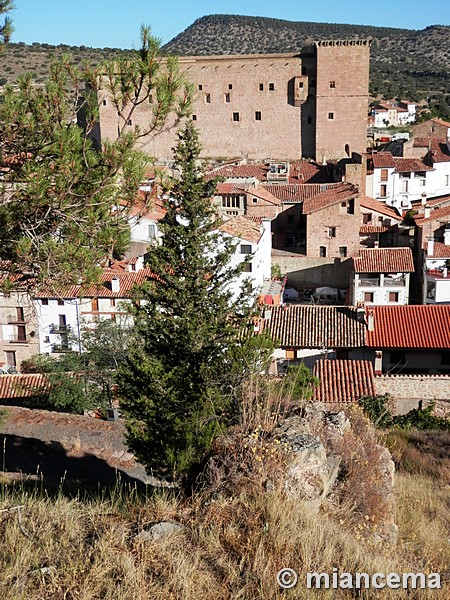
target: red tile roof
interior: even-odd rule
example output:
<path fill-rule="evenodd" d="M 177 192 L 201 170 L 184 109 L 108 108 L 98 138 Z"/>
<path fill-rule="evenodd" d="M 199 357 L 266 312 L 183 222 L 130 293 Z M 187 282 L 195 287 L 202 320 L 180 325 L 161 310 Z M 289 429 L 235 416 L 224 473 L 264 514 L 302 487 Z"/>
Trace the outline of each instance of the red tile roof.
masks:
<path fill-rule="evenodd" d="M 7 400 L 44 395 L 48 392 L 49 386 L 48 377 L 44 374 L 37 373 L 34 374 L 0 375 L 0 399 Z"/>
<path fill-rule="evenodd" d="M 261 238 L 262 235 L 260 227 L 251 220 L 243 216 L 235 216 L 226 221 L 218 227 L 219 230 L 232 236 L 238 238 L 257 244 Z"/>
<path fill-rule="evenodd" d="M 329 182 L 329 175 L 326 166 L 320 165 L 316 163 L 303 160 L 295 162 L 290 165 L 289 182 L 290 184 L 301 183 L 301 182 L 306 183 L 312 180 L 317 183 L 324 183 Z"/>
<path fill-rule="evenodd" d="M 255 178 L 261 181 L 266 181 L 267 177 L 266 176 L 269 167 L 265 165 L 260 165 L 248 164 L 246 165 L 228 165 L 219 167 L 206 174 L 206 179 L 211 179 L 215 177 L 236 178 L 241 178 L 245 179 L 250 178 Z"/>
<path fill-rule="evenodd" d="M 252 196 L 254 196 L 267 202 L 274 205 L 281 205 L 281 200 L 272 192 L 271 188 L 277 186 L 264 186 L 260 185 L 255 188 L 250 188 L 247 193 Z"/>
<path fill-rule="evenodd" d="M 313 375 L 319 379 L 319 385 L 314 390 L 313 399 L 320 402 L 327 403 L 349 403 L 358 401 L 363 396 L 375 396 L 374 373 L 372 362 L 367 360 L 317 360 L 314 366 Z"/>
<path fill-rule="evenodd" d="M 303 202 L 303 214 L 310 214 L 324 209 L 340 202 L 349 200 L 356 197 L 359 193 L 357 187 L 350 183 L 341 183 L 321 193 L 314 197 L 307 199 Z"/>
<path fill-rule="evenodd" d="M 397 212 L 394 208 L 388 206 L 383 202 L 367 196 L 361 196 L 360 201 L 360 206 L 363 208 L 367 208 L 379 213 L 400 221 L 403 219 Z"/>
<path fill-rule="evenodd" d="M 433 245 L 433 254 L 429 255 L 427 252 L 426 257 L 428 259 L 436 258 L 434 259 L 450 259 L 450 246 L 443 243 L 437 242 L 435 241 Z M 426 250 L 428 245 L 426 241 L 425 242 L 424 246 Z"/>
<path fill-rule="evenodd" d="M 355 273 L 394 273 L 415 272 L 411 248 L 370 248 L 362 249 L 360 256 L 353 259 Z"/>
<path fill-rule="evenodd" d="M 251 187 L 250 184 L 240 183 L 242 184 L 234 183 L 221 182 L 217 184 L 216 191 L 216 195 L 231 195 L 229 194 L 238 195 L 244 195 L 249 188 Z"/>
<path fill-rule="evenodd" d="M 408 305 L 404 306 L 374 306 L 372 310 L 374 314 L 374 331 L 367 331 L 366 340 L 366 345 L 371 348 L 414 349 L 450 349 L 450 305 Z"/>
<path fill-rule="evenodd" d="M 382 233 L 387 231 L 391 229 L 391 227 L 381 226 L 366 225 L 362 225 L 359 230 L 360 234 Z"/>
<path fill-rule="evenodd" d="M 365 336 L 365 324 L 360 318 L 356 308 L 341 306 L 320 306 L 294 305 L 287 307 L 272 307 L 270 311 L 270 319 L 264 321 L 265 327 L 270 333 L 273 340 L 283 348 L 351 348 L 364 346 Z"/>
<path fill-rule="evenodd" d="M 450 222 L 450 205 L 448 206 L 432 210 L 429 217 L 425 218 L 422 213 L 419 215 L 415 215 L 414 218 L 417 226 L 421 226 L 425 223 L 428 222 L 442 219 L 443 222 Z"/>
<path fill-rule="evenodd" d="M 433 170 L 432 167 L 424 163 L 422 159 L 416 158 L 402 158 L 394 157 L 394 161 L 395 167 L 396 172 L 420 172 Z"/>
<path fill-rule="evenodd" d="M 371 158 L 372 158 L 374 168 L 395 168 L 394 158 L 390 152 L 379 152 L 377 153 L 373 153 Z"/>
<path fill-rule="evenodd" d="M 263 187 L 272 194 L 284 202 L 300 203 L 307 199 L 315 196 L 331 188 L 342 185 L 338 183 L 330 184 L 309 184 L 265 184 Z"/>
<path fill-rule="evenodd" d="M 450 151 L 447 145 L 447 140 L 444 138 L 439 138 L 439 139 L 427 137 L 425 138 L 414 138 L 413 145 L 415 147 L 421 147 L 429 149 L 431 154 L 430 156 L 433 162 L 450 162 Z"/>

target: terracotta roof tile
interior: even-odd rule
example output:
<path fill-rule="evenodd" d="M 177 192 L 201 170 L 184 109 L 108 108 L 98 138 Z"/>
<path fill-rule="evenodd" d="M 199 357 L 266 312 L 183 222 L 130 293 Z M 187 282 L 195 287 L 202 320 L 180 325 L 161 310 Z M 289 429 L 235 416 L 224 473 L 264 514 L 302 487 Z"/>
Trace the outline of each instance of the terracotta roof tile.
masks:
<path fill-rule="evenodd" d="M 433 245 L 433 254 L 429 255 L 427 252 L 426 258 L 429 259 L 435 258 L 435 259 L 439 258 L 444 259 L 450 259 L 450 246 L 443 243 L 437 242 L 435 241 Z M 427 242 L 424 243 L 425 249 L 427 248 Z"/>
<path fill-rule="evenodd" d="M 265 184 L 263 187 L 272 194 L 284 202 L 300 203 L 307 199 L 317 195 L 326 190 L 339 184 L 298 184 Z"/>
<path fill-rule="evenodd" d="M 364 346 L 365 326 L 356 308 L 348 307 L 294 305 L 287 307 L 272 307 L 269 320 L 265 320 L 265 328 L 268 329 L 273 339 L 283 348 L 351 348 Z"/>
<path fill-rule="evenodd" d="M 310 214 L 322 210 L 339 202 L 348 200 L 353 198 L 359 194 L 357 187 L 350 183 L 341 183 L 321 193 L 314 197 L 306 199 L 303 203 L 303 214 Z"/>
<path fill-rule="evenodd" d="M 261 181 L 266 181 L 269 167 L 265 165 L 258 165 L 248 164 L 246 165 L 227 165 L 216 168 L 205 175 L 206 179 L 211 179 L 215 177 L 236 178 L 241 178 L 245 179 L 250 178 L 255 178 Z"/>
<path fill-rule="evenodd" d="M 394 158 L 390 152 L 379 152 L 377 153 L 373 153 L 371 158 L 372 158 L 374 168 L 395 168 Z"/>
<path fill-rule="evenodd" d="M 438 220 L 443 220 L 443 222 L 450 222 L 450 205 L 448 206 L 432 210 L 429 217 L 425 218 L 422 213 L 419 215 L 414 216 L 415 221 L 417 226 L 422 226 L 426 222 Z"/>
<path fill-rule="evenodd" d="M 403 306 L 374 306 L 372 310 L 374 315 L 374 331 L 367 331 L 366 344 L 369 348 L 416 349 L 450 349 L 450 305 L 407 305 Z"/>
<path fill-rule="evenodd" d="M 238 215 L 221 224 L 218 229 L 223 232 L 235 237 L 257 244 L 259 241 L 262 235 L 260 227 L 251 220 L 243 216 Z"/>
<path fill-rule="evenodd" d="M 431 152 L 430 156 L 433 162 L 450 162 L 450 151 L 447 145 L 447 140 L 444 138 L 437 138 L 426 137 L 424 138 L 414 138 L 413 145 L 415 147 L 420 147 L 425 148 Z"/>
<path fill-rule="evenodd" d="M 232 194 L 239 195 L 244 195 L 249 188 L 251 187 L 250 184 L 240 183 L 242 184 L 235 183 L 221 182 L 217 184 L 216 191 L 216 195 L 228 195 Z"/>
<path fill-rule="evenodd" d="M 396 172 L 420 172 L 433 170 L 432 167 L 424 163 L 422 159 L 416 158 L 402 158 L 394 157 L 395 168 Z"/>
<path fill-rule="evenodd" d="M 363 208 L 368 208 L 385 215 L 397 220 L 401 222 L 402 218 L 397 212 L 394 208 L 388 206 L 383 202 L 367 196 L 361 196 L 360 201 L 360 206 Z"/>
<path fill-rule="evenodd" d="M 391 228 L 392 227 L 380 226 L 366 225 L 362 225 L 359 230 L 360 234 L 381 233 L 383 233 L 390 230 Z"/>
<path fill-rule="evenodd" d="M 0 375 L 0 399 L 7 400 L 44 395 L 48 392 L 49 384 L 46 374 L 35 373 L 37 374 Z"/>
<path fill-rule="evenodd" d="M 319 379 L 319 385 L 314 390 L 313 399 L 320 402 L 327 403 L 349 403 L 358 401 L 363 396 L 375 396 L 374 373 L 372 362 L 367 360 L 317 360 L 314 366 L 313 375 Z"/>
<path fill-rule="evenodd" d="M 355 273 L 394 273 L 415 272 L 411 248 L 370 248 L 361 250 L 360 256 L 353 258 L 354 267 Z"/>

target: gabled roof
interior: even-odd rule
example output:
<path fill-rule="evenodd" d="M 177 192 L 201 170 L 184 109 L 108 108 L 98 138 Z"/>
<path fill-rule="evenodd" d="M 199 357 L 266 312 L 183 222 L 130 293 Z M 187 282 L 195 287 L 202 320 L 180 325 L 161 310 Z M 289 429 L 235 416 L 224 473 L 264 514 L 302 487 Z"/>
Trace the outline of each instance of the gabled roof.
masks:
<path fill-rule="evenodd" d="M 233 217 L 221 224 L 218 229 L 223 232 L 237 238 L 257 244 L 262 236 L 260 226 L 251 220 L 243 216 L 239 215 L 234 217 Z"/>
<path fill-rule="evenodd" d="M 374 373 L 372 362 L 367 360 L 317 360 L 314 366 L 313 375 L 319 379 L 319 385 L 314 389 L 313 400 L 325 403 L 349 403 L 358 401 L 363 396 L 375 396 Z"/>
<path fill-rule="evenodd" d="M 249 195 L 254 196 L 271 204 L 276 205 L 281 205 L 281 200 L 270 191 L 267 186 L 258 185 L 257 187 L 249 189 L 247 192 Z"/>
<path fill-rule="evenodd" d="M 433 244 L 433 254 L 428 254 L 427 249 L 428 245 L 426 241 L 424 245 L 426 252 L 426 259 L 450 259 L 450 246 L 443 243 L 437 242 L 435 241 Z"/>
<path fill-rule="evenodd" d="M 374 324 L 374 331 L 367 330 L 366 343 L 368 347 L 384 349 L 450 349 L 450 305 L 407 305 L 403 306 L 373 306 Z"/>
<path fill-rule="evenodd" d="M 221 182 L 217 184 L 215 195 L 244 195 L 249 188 L 251 188 L 251 184 L 239 183 L 235 183 Z"/>
<path fill-rule="evenodd" d="M 270 318 L 265 320 L 264 325 L 269 332 L 273 340 L 283 348 L 351 348 L 364 346 L 365 338 L 365 325 L 356 308 L 341 306 L 320 306 L 295 305 L 286 307 L 277 306 L 270 308 Z"/>
<path fill-rule="evenodd" d="M 415 272 L 411 248 L 368 248 L 361 250 L 360 256 L 353 258 L 354 269 L 355 273 L 396 273 Z"/>
<path fill-rule="evenodd" d="M 378 152 L 371 155 L 373 163 L 373 168 L 395 168 L 394 157 L 390 152 Z"/>
<path fill-rule="evenodd" d="M 278 198 L 283 202 L 294 203 L 300 203 L 307 199 L 315 196 L 331 188 L 342 185 L 338 183 L 330 184 L 302 184 L 296 183 L 298 184 L 265 184 L 263 187 L 272 194 Z"/>
<path fill-rule="evenodd" d="M 424 163 L 422 159 L 416 158 L 404 158 L 394 157 L 394 161 L 395 167 L 396 172 L 420 172 L 433 170 L 432 167 Z"/>
<path fill-rule="evenodd" d="M 414 216 L 415 221 L 417 226 L 422 226 L 424 223 L 437 220 L 441 220 L 441 219 L 445 222 L 450 222 L 450 205 L 444 207 L 431 210 L 430 217 L 426 218 L 422 214 Z"/>
<path fill-rule="evenodd" d="M 361 208 L 367 208 L 379 213 L 400 221 L 403 219 L 397 212 L 394 208 L 388 206 L 383 202 L 367 196 L 361 196 L 360 200 L 360 204 Z"/>
<path fill-rule="evenodd" d="M 447 140 L 444 138 L 436 138 L 426 137 L 424 138 L 414 138 L 413 145 L 415 147 L 421 147 L 429 149 L 432 162 L 450 162 L 450 151 L 447 145 Z"/>
<path fill-rule="evenodd" d="M 349 200 L 356 197 L 359 193 L 357 187 L 350 183 L 340 183 L 334 187 L 330 188 L 314 197 L 307 199 L 303 202 L 303 214 L 310 214 L 324 209 L 340 202 Z"/>

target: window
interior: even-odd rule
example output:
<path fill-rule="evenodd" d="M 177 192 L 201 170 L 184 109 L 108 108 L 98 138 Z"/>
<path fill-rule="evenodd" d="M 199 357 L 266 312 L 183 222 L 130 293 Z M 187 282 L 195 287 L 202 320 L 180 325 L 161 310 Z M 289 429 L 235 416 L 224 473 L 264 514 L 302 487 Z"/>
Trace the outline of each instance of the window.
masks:
<path fill-rule="evenodd" d="M 240 208 L 240 197 L 238 196 L 226 196 L 222 198 L 222 207 L 227 208 Z"/>
<path fill-rule="evenodd" d="M 243 254 L 247 254 L 245 255 L 251 254 L 252 250 L 251 249 L 251 245 L 247 244 L 241 244 L 240 249 L 240 253 Z"/>
<path fill-rule="evenodd" d="M 17 322 L 24 322 L 24 311 L 23 307 L 17 307 L 16 310 L 16 316 Z"/>
<path fill-rule="evenodd" d="M 65 329 L 66 327 L 66 315 L 62 314 L 64 315 L 58 315 L 59 328 L 61 329 Z"/>
<path fill-rule="evenodd" d="M 226 103 L 230 103 L 231 99 L 231 95 L 228 93 L 226 93 L 225 96 L 225 101 Z"/>
<path fill-rule="evenodd" d="M 48 305 L 49 301 L 48 303 L 48 299 L 41 299 L 41 305 L 45 306 Z"/>
<path fill-rule="evenodd" d="M 387 182 L 388 180 L 388 169 L 381 169 L 380 180 L 383 182 Z"/>
<path fill-rule="evenodd" d="M 50 341 L 50 337 L 49 336 L 45 336 L 44 338 L 44 342 L 47 343 L 51 342 Z"/>
<path fill-rule="evenodd" d="M 58 305 L 59 305 L 63 306 L 64 304 L 64 300 L 60 299 L 58 299 L 58 303 L 57 301 Z"/>
<path fill-rule="evenodd" d="M 342 246 L 340 247 L 339 248 L 339 254 L 341 258 L 343 258 L 347 257 L 347 246 Z"/>
<path fill-rule="evenodd" d="M 269 91 L 274 91 L 275 87 L 274 88 L 274 83 L 269 83 Z"/>
<path fill-rule="evenodd" d="M 354 214 L 354 199 L 350 199 L 347 204 L 347 213 L 350 214 Z"/>
<path fill-rule="evenodd" d="M 205 94 L 205 101 L 206 103 L 210 103 L 211 101 L 211 97 L 209 93 Z"/>
<path fill-rule="evenodd" d="M 198 86 L 198 90 L 201 91 L 202 91 L 202 86 L 200 83 Z"/>
<path fill-rule="evenodd" d="M 450 175 L 445 175 L 445 185 L 447 188 L 450 184 Z"/>
<path fill-rule="evenodd" d="M 387 194 L 387 185 L 381 185 L 380 188 L 380 197 L 382 198 L 386 198 Z"/>
<path fill-rule="evenodd" d="M 422 187 L 425 187 L 426 185 L 426 179 L 420 179 L 419 185 Z"/>
<path fill-rule="evenodd" d="M 312 124 L 312 118 L 310 115 L 307 120 L 308 125 L 309 124 Z"/>
<path fill-rule="evenodd" d="M 238 122 L 240 120 L 239 116 L 239 112 L 234 112 L 233 115 L 233 120 L 234 122 Z"/>
<path fill-rule="evenodd" d="M 408 193 L 409 187 L 409 182 L 408 180 L 404 180 L 400 183 L 402 183 L 402 193 Z"/>
<path fill-rule="evenodd" d="M 103 106 L 106 106 L 107 104 L 106 98 L 105 100 L 104 98 L 102 102 Z"/>
<path fill-rule="evenodd" d="M 116 299 L 114 298 L 110 298 L 110 306 L 115 307 L 116 305 Z"/>
<path fill-rule="evenodd" d="M 329 112 L 328 115 L 328 120 L 334 120 L 334 112 Z"/>
<path fill-rule="evenodd" d="M 130 119 L 127 120 L 127 125 L 130 126 L 132 125 L 132 120 Z"/>
<path fill-rule="evenodd" d="M 301 89 L 303 89 L 304 85 L 305 84 L 301 81 L 300 80 L 298 88 L 299 87 Z"/>
<path fill-rule="evenodd" d="M 257 203 L 258 202 L 258 198 L 257 197 L 253 197 L 252 200 L 253 203 Z"/>
<path fill-rule="evenodd" d="M 371 223 L 372 219 L 372 214 L 370 213 L 366 214 L 363 214 L 363 224 L 366 224 Z"/>
<path fill-rule="evenodd" d="M 255 114 L 255 120 L 257 121 L 261 121 L 261 113 L 260 111 L 256 111 Z"/>
<path fill-rule="evenodd" d="M 364 295 L 364 302 L 368 302 L 373 303 L 374 299 L 374 293 L 372 292 L 365 292 Z"/>
<path fill-rule="evenodd" d="M 324 246 L 320 246 L 319 249 L 319 256 L 322 257 L 326 257 L 326 247 Z"/>
<path fill-rule="evenodd" d="M 197 120 L 197 115 L 195 114 L 192 115 L 192 120 L 195 121 Z"/>
<path fill-rule="evenodd" d="M 228 89 L 231 90 L 233 89 L 233 85 L 232 84 L 228 84 Z"/>
<path fill-rule="evenodd" d="M 264 85 L 265 84 L 261 83 L 259 85 L 259 90 L 262 91 L 264 90 Z"/>
<path fill-rule="evenodd" d="M 16 352 L 14 351 L 5 351 L 5 354 L 6 364 L 12 366 L 16 366 Z"/>
<path fill-rule="evenodd" d="M 98 303 L 98 298 L 93 298 L 91 302 L 91 307 L 93 312 L 94 311 L 95 312 L 99 310 Z"/>
<path fill-rule="evenodd" d="M 399 297 L 399 293 L 397 292 L 389 292 L 389 302 L 397 302 L 398 304 Z"/>
<path fill-rule="evenodd" d="M 244 264 L 243 272 L 252 272 L 252 263 L 250 262 Z"/>
<path fill-rule="evenodd" d="M 336 81 L 330 81 L 329 85 L 330 89 L 332 89 L 336 87 L 335 82 Z"/>
<path fill-rule="evenodd" d="M 295 360 L 297 357 L 297 351 L 294 349 L 286 349 L 286 359 L 289 360 Z"/>
<path fill-rule="evenodd" d="M 156 225 L 154 224 L 149 224 L 148 227 L 148 235 L 150 240 L 152 240 L 156 238 Z"/>
<path fill-rule="evenodd" d="M 336 237 L 336 227 L 329 227 L 328 230 L 328 237 L 332 238 Z"/>

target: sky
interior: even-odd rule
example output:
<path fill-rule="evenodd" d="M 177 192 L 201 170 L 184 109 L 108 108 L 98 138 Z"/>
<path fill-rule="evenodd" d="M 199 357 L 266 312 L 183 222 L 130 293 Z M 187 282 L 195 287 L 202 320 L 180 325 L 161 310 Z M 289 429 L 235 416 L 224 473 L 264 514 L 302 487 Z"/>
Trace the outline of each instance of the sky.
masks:
<path fill-rule="evenodd" d="M 139 46 L 139 32 L 141 24 L 150 25 L 153 33 L 165 43 L 192 24 L 196 19 L 209 14 L 234 14 L 271 17 L 295 21 L 345 23 L 414 29 L 422 29 L 430 25 L 450 25 L 450 0 L 409 0 L 405 3 L 394 0 L 379 0 L 372 2 L 365 0 L 284 0 L 280 2 L 263 0 L 234 1 L 230 0 L 220 2 L 183 0 L 15 0 L 16 9 L 11 13 L 16 31 L 13 36 L 12 42 L 64 44 L 77 46 L 131 48 Z"/>

